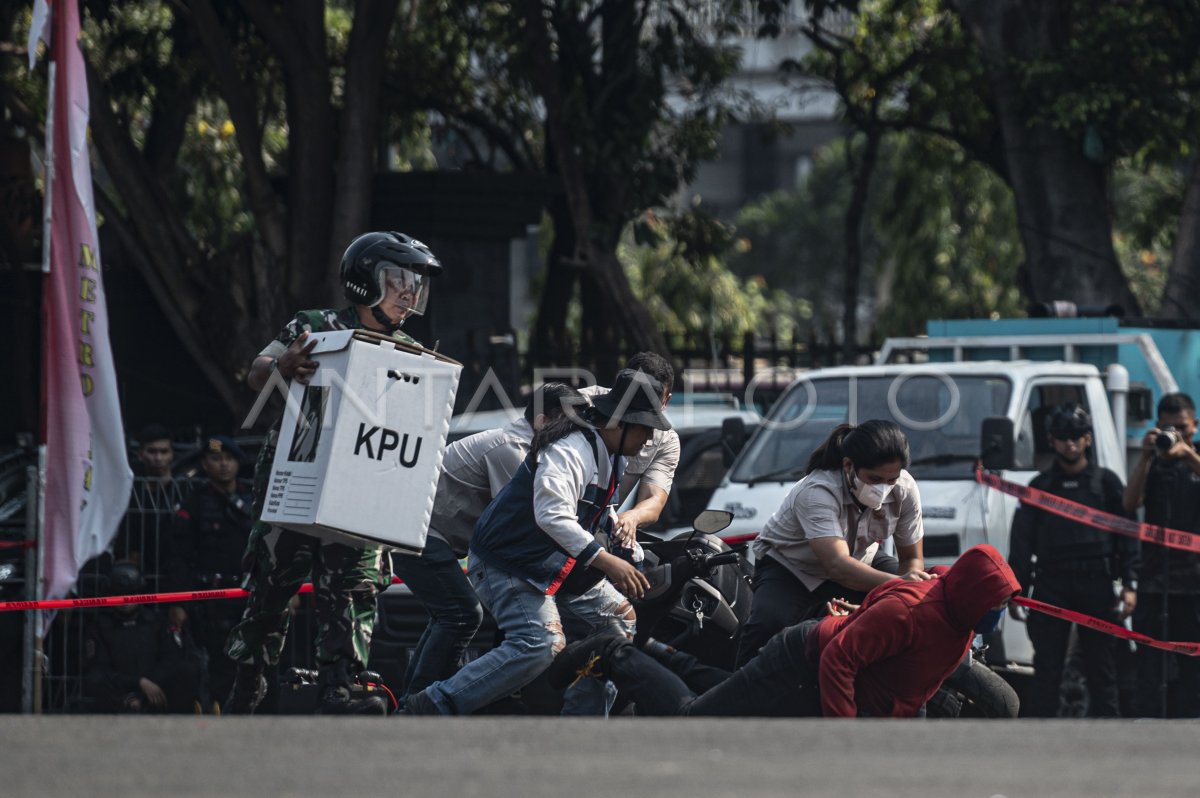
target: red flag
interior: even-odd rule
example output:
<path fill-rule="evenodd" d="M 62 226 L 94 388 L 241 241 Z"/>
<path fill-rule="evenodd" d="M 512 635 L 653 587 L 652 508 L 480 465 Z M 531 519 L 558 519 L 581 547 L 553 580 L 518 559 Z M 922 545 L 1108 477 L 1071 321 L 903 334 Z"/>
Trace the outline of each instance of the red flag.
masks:
<path fill-rule="evenodd" d="M 85 66 L 79 42 L 80 25 L 77 0 L 52 0 L 52 96 L 47 127 L 47 255 L 43 297 L 43 439 L 45 446 L 43 561 L 46 597 L 63 597 L 73 588 L 81 565 L 107 548 L 128 505 L 132 477 L 127 460 L 110 345 L 97 237 L 87 136 L 89 113 Z"/>

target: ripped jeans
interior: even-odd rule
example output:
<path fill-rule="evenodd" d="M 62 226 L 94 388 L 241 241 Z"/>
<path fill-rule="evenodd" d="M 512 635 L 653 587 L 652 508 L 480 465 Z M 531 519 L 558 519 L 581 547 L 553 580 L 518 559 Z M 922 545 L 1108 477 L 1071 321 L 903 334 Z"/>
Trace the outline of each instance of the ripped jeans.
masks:
<path fill-rule="evenodd" d="M 530 683 L 546 669 L 565 644 L 560 610 L 576 616 L 595 631 L 608 627 L 632 634 L 632 623 L 624 618 L 631 605 L 607 580 L 600 583 L 604 588 L 589 591 L 581 596 L 547 596 L 524 580 L 498 568 L 490 567 L 477 556 L 472 556 L 467 574 L 482 602 L 506 636 L 500 645 L 466 665 L 450 678 L 430 684 L 424 691 L 443 715 L 468 715 Z"/>

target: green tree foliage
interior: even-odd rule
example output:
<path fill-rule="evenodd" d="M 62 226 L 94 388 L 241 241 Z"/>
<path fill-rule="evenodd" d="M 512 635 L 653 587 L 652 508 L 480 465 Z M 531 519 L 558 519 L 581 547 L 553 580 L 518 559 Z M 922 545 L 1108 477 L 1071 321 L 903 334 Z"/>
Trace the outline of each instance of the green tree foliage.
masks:
<path fill-rule="evenodd" d="M 910 131 L 954 141 L 973 159 L 988 166 L 1013 188 L 1026 260 L 1018 280 L 1028 299 L 1074 298 L 1087 302 L 1119 302 L 1134 310 L 1160 279 L 1163 263 L 1150 260 L 1143 245 L 1130 258 L 1125 224 L 1151 206 L 1178 205 L 1178 235 L 1158 236 L 1176 240 L 1164 297 L 1193 297 L 1200 282 L 1200 182 L 1196 90 L 1200 52 L 1200 2 L 1161 0 L 1098 4 L 1080 0 L 1050 0 L 1038 4 L 999 0 L 759 0 L 767 16 L 801 4 L 808 11 L 817 51 L 797 67 L 807 74 L 824 76 L 839 95 L 847 122 L 861 135 L 872 136 L 881 124 L 887 132 Z M 1182 178 L 1172 187 L 1159 180 L 1133 180 L 1143 191 L 1132 194 L 1109 180 L 1153 167 L 1176 170 Z M 1118 204 L 1157 187 L 1175 191 L 1173 198 L 1136 200 L 1137 207 L 1125 209 Z M 1170 315 L 1200 315 L 1172 303 Z"/>
<path fill-rule="evenodd" d="M 295 0 L 285 3 L 262 0 L 112 3 L 86 0 L 82 4 L 83 50 L 88 64 L 92 139 L 99 157 L 96 194 L 106 252 L 119 254 L 137 268 L 187 351 L 231 410 L 243 404 L 236 383 L 255 350 L 290 308 L 326 302 L 339 291 L 330 268 L 351 236 L 366 227 L 381 123 L 380 89 L 390 46 L 411 32 L 393 25 L 401 0 Z M 9 54 L 0 68 L 20 79 L 6 83 L 0 99 L 13 119 L 40 137 L 45 77 L 22 74 L 23 66 Z"/>
<path fill-rule="evenodd" d="M 717 133 L 730 114 L 730 99 L 723 83 L 737 67 L 737 51 L 723 40 L 722 16 L 714 26 L 700 12 L 715 4 L 698 0 L 513 0 L 511 38 L 522 45 L 503 64 L 510 85 L 531 88 L 545 113 L 545 170 L 562 193 L 549 205 L 555 233 L 532 347 L 545 361 L 571 361 L 565 330 L 577 280 L 582 313 L 584 361 L 604 372 L 615 367 L 622 340 L 631 348 L 664 349 L 661 334 L 631 288 L 615 252 L 625 225 L 647 208 L 662 206 L 683 182 L 690 180 L 700 160 L 715 154 Z"/>
<path fill-rule="evenodd" d="M 373 171 L 382 167 L 432 166 L 432 152 L 452 150 L 464 168 L 511 170 L 551 178 L 555 238 L 539 324 L 550 359 L 573 295 L 582 303 L 583 340 L 592 360 L 616 358 L 619 338 L 636 347 L 661 348 L 661 338 L 620 266 L 615 250 L 625 225 L 647 208 L 661 205 L 715 148 L 717 134 L 735 103 L 724 82 L 739 61 L 724 14 L 710 15 L 711 0 L 294 0 L 136 0 L 122 4 L 83 0 L 84 50 L 92 70 L 93 138 L 99 155 L 97 200 L 112 247 L 135 262 L 186 347 L 230 407 L 238 406 L 238 373 L 287 308 L 323 301 L 337 293 L 329 265 L 367 220 Z M 0 55 L 5 78 L 0 101 L 33 132 L 41 128 L 44 82 L 22 72 L 15 48 Z"/>
<path fill-rule="evenodd" d="M 627 229 L 618 252 L 635 292 L 642 298 L 659 328 L 673 341 L 688 338 L 714 346 L 721 340 L 739 341 L 744 332 L 763 334 L 773 331 L 781 336 L 792 336 L 797 329 L 806 329 L 813 310 L 809 301 L 786 290 L 770 286 L 762 275 L 738 276 L 725 265 L 729 255 L 748 246 L 746 239 L 736 237 L 732 227 L 696 212 L 661 217 L 649 211 Z"/>
<path fill-rule="evenodd" d="M 1114 170 L 1112 182 L 1115 232 L 1114 246 L 1123 270 L 1147 317 L 1159 315 L 1168 277 L 1168 272 L 1178 239 L 1182 199 L 1186 191 L 1186 174 L 1177 168 L 1149 163 L 1136 158 L 1122 160 Z"/>
<path fill-rule="evenodd" d="M 872 221 L 881 257 L 877 272 L 878 300 L 876 337 L 923 334 L 928 319 L 1022 315 L 1025 304 L 1016 282 L 1023 255 L 1011 190 L 990 169 L 970 160 L 962 150 L 942 139 L 907 135 L 897 136 L 889 150 L 887 165 L 875 202 Z"/>
<path fill-rule="evenodd" d="M 863 279 L 870 287 L 859 310 L 873 320 L 868 339 L 922 333 L 927 319 L 964 316 L 1017 315 L 1023 310 L 1015 278 L 1022 257 L 1010 190 L 988 169 L 970 160 L 960 149 L 942 139 L 898 134 L 883 144 L 880 167 L 866 206 L 867 219 L 863 245 L 868 266 Z M 833 143 L 820 153 L 805 183 L 796 192 L 778 193 L 743 209 L 737 220 L 738 232 L 749 240 L 747 251 L 732 262 L 736 274 L 762 274 L 769 286 L 782 287 L 811 302 L 814 335 L 836 341 L 836 324 L 842 313 L 840 279 L 829 265 L 839 263 L 843 241 L 835 229 L 848 201 L 844 140 Z"/>
<path fill-rule="evenodd" d="M 747 241 L 743 251 L 731 258 L 732 270 L 743 277 L 760 280 L 772 289 L 785 291 L 808 302 L 812 312 L 806 321 L 814 340 L 835 344 L 841 340 L 838 326 L 842 317 L 843 285 L 845 274 L 840 267 L 844 259 L 844 220 L 850 200 L 850 185 L 842 152 L 845 145 L 839 142 L 819 152 L 807 177 L 794 192 L 777 192 L 743 208 L 735 218 L 736 231 Z M 869 265 L 875 260 L 874 240 L 868 235 L 864 240 L 865 260 Z"/>
<path fill-rule="evenodd" d="M 1090 158 L 1107 161 L 1131 155 L 1169 163 L 1193 153 L 1200 138 L 1200 103 L 1196 102 L 1200 83 L 1200 54 L 1196 45 L 1200 30 L 1200 3 L 1183 0 L 1140 0 L 1136 2 L 1094 3 L 1081 0 L 1058 2 L 1067 31 L 1061 47 L 1048 57 L 1022 59 L 1018 62 L 1023 110 L 1033 122 L 1045 122 L 1083 144 Z"/>

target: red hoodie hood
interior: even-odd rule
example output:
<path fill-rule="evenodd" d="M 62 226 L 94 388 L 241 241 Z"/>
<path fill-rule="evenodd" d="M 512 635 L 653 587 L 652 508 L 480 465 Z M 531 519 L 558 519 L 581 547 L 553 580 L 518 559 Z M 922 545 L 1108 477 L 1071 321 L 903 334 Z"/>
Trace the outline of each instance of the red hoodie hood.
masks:
<path fill-rule="evenodd" d="M 824 715 L 852 717 L 862 712 L 876 716 L 912 717 L 968 652 L 974 629 L 990 610 L 1019 592 L 1020 586 L 1006 562 L 994 548 L 983 544 L 967 551 L 935 580 L 919 582 L 892 580 L 870 591 L 859 610 L 849 616 L 826 618 L 817 628 L 816 644 L 819 650 L 819 682 Z"/>
<path fill-rule="evenodd" d="M 965 552 L 944 575 L 939 577 L 939 585 L 946 599 L 945 613 L 954 628 L 965 632 L 973 629 L 990 610 L 1018 593 L 1021 588 L 1013 572 L 1005 560 L 994 547 L 984 544 L 972 548 Z"/>

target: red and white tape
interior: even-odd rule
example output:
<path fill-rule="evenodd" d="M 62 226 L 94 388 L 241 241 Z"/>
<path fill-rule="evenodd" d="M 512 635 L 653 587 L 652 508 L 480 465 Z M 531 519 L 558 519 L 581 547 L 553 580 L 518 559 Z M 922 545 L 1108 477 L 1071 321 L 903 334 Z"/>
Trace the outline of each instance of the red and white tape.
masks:
<path fill-rule="evenodd" d="M 1161 641 L 1131 630 L 1117 624 L 1105 621 L 1080 613 L 1031 599 L 1017 596 L 1010 601 L 1014 604 L 1046 614 L 1124 639 L 1134 641 L 1141 645 L 1192 656 L 1200 656 L 1200 643 Z"/>
<path fill-rule="evenodd" d="M 975 471 L 977 482 L 1017 498 L 1024 504 L 1041 509 L 1101 530 L 1184 551 L 1200 552 L 1200 536 L 1156 525 L 1142 523 L 1080 504 L 1035 488 L 1007 481 L 979 469 Z M 1155 648 L 1191 656 L 1200 656 L 1200 643 L 1161 641 L 1131 630 L 1117 624 L 1025 597 L 1014 597 L 1011 603 L 1117 637 Z"/>
<path fill-rule="evenodd" d="M 226 589 L 126 595 L 85 598 L 63 599 L 32 601 L 16 601 L 0 602 L 0 611 L 35 610 L 51 610 L 106 607 L 136 604 L 179 603 L 202 600 L 215 600 L 245 598 L 249 596 L 249 592 L 239 588 Z M 314 592 L 312 583 L 304 583 L 297 592 L 303 594 Z M 402 580 L 397 577 L 392 577 L 392 584 L 401 584 Z"/>
<path fill-rule="evenodd" d="M 1200 552 L 1200 535 L 1151 524 L 1147 524 L 1112 514 L 1074 502 L 1038 489 L 1004 480 L 992 474 L 976 470 L 976 482 L 1017 498 L 1024 504 L 1035 507 L 1107 532 L 1135 538 L 1143 541 L 1190 552 Z"/>

